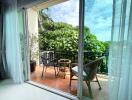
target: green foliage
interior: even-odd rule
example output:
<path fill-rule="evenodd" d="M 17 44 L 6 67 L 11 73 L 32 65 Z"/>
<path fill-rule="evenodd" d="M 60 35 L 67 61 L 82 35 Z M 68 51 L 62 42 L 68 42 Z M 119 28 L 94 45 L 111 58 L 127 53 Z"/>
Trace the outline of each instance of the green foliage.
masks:
<path fill-rule="evenodd" d="M 78 49 L 78 38 L 79 30 L 78 26 L 76 27 L 73 26 L 69 24 L 60 22 L 54 22 L 46 15 L 41 13 L 40 15 L 41 17 L 39 18 L 43 19 L 42 22 L 41 27 L 39 27 L 39 44 L 40 50 L 49 50 L 64 51 L 68 51 L 68 52 L 70 55 L 65 54 L 64 59 L 67 56 L 73 56 L 73 52 L 77 52 L 75 53 L 77 54 Z M 90 59 L 94 59 L 98 56 L 103 56 L 101 55 L 109 49 L 110 42 L 103 42 L 98 40 L 96 36 L 92 33 L 91 33 L 89 28 L 88 27 L 84 27 L 84 50 L 88 52 L 84 52 L 84 61 L 86 62 Z M 105 69 L 106 66 L 104 65 L 102 66 L 102 70 Z M 104 64 L 105 64 L 106 61 L 104 61 L 103 65 Z M 78 56 L 76 54 L 76 57 Z M 76 59 L 77 62 L 77 58 Z"/>
<path fill-rule="evenodd" d="M 64 23 L 47 22 L 46 22 L 43 26 L 45 30 L 45 31 L 40 30 L 39 33 L 39 42 L 40 46 L 39 44 L 41 50 L 57 50 L 66 51 L 64 50 L 69 51 L 75 51 L 77 50 L 77 46 L 78 32 L 76 28 L 68 24 Z"/>
<path fill-rule="evenodd" d="M 106 41 L 105 43 L 104 41 L 105 48 L 105 52 L 109 52 L 108 51 L 110 47 L 110 41 Z"/>
<path fill-rule="evenodd" d="M 89 28 L 85 27 L 84 28 L 84 34 L 85 32 L 84 37 L 84 50 L 88 51 L 89 52 L 91 53 L 89 54 L 90 53 L 84 55 L 86 56 L 90 59 L 94 59 L 98 56 L 102 56 L 101 55 L 105 50 L 104 42 L 98 40 L 96 36 L 90 32 Z"/>
<path fill-rule="evenodd" d="M 36 59 L 37 61 L 39 54 L 39 52 L 35 50 L 39 49 L 35 46 L 38 45 L 35 43 L 38 43 L 38 37 L 34 34 L 36 33 L 32 34 L 29 36 L 29 41 L 30 39 L 29 43 L 30 51 L 30 60 L 32 60 Z"/>

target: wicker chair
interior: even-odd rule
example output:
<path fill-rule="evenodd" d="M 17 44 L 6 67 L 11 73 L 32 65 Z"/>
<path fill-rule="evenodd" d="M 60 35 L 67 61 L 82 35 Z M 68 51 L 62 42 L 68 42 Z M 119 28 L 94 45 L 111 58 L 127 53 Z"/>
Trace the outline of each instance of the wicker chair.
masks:
<path fill-rule="evenodd" d="M 91 88 L 90 82 L 97 82 L 99 86 L 99 90 L 101 90 L 101 86 L 99 82 L 98 78 L 96 74 L 97 73 L 97 69 L 101 64 L 103 60 L 104 57 L 101 57 L 93 61 L 90 61 L 88 64 L 84 65 L 83 71 L 84 69 L 83 74 L 83 81 L 85 81 L 88 87 L 89 93 L 91 98 L 93 98 L 93 96 Z M 73 80 L 77 80 L 72 78 L 74 77 L 72 76 L 77 76 L 78 78 L 78 64 L 77 63 L 73 63 L 71 66 L 70 71 L 70 87 L 71 85 L 71 81 Z M 96 78 L 96 80 L 95 81 L 92 79 Z"/>

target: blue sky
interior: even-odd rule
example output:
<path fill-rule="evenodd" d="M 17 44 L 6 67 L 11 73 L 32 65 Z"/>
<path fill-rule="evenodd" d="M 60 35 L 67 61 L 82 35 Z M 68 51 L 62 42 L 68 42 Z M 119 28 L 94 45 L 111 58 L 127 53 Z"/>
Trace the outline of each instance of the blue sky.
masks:
<path fill-rule="evenodd" d="M 111 31 L 112 15 L 112 0 L 84 0 L 86 1 L 85 6 L 85 26 L 87 26 L 89 27 L 91 32 L 96 35 L 98 39 L 102 41 L 106 41 L 110 40 L 111 36 Z M 78 26 L 79 20 L 79 0 L 71 0 L 66 2 L 50 7 L 47 13 L 53 20 L 53 21 L 58 22 L 63 22 L 71 24 L 74 26 Z"/>

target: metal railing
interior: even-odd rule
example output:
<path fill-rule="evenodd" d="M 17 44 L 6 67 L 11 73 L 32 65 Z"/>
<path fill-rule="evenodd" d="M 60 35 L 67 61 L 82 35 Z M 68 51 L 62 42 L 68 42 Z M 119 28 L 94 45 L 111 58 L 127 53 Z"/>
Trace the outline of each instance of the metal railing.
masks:
<path fill-rule="evenodd" d="M 108 63 L 108 54 L 109 56 L 108 52 L 104 52 L 102 53 L 98 52 L 94 52 L 84 51 L 84 63 L 88 63 L 90 61 L 88 60 L 93 60 L 97 58 L 98 57 L 105 56 L 105 60 L 104 58 L 102 65 L 98 68 L 98 73 L 107 74 L 108 72 L 108 65 L 107 67 Z M 61 51 L 51 51 L 54 53 L 54 57 L 59 60 L 60 59 L 70 59 L 72 63 L 77 63 L 78 61 L 78 52 L 74 51 L 63 51 L 59 50 Z M 41 50 L 40 57 L 40 64 L 42 61 L 41 60 L 41 56 L 42 52 Z M 45 52 L 47 51 L 42 51 Z M 48 50 L 47 52 L 49 52 Z"/>

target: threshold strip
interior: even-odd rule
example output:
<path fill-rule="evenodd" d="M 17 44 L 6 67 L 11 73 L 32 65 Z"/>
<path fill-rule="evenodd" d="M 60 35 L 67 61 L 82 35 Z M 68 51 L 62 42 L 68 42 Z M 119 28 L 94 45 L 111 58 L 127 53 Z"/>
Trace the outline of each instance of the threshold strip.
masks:
<path fill-rule="evenodd" d="M 32 81 L 26 81 L 25 83 L 32 85 L 39 88 L 47 91 L 58 95 L 71 100 L 80 100 L 75 96 L 71 95 L 65 92 L 55 89 L 52 88 L 47 86 L 42 85 Z"/>

